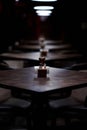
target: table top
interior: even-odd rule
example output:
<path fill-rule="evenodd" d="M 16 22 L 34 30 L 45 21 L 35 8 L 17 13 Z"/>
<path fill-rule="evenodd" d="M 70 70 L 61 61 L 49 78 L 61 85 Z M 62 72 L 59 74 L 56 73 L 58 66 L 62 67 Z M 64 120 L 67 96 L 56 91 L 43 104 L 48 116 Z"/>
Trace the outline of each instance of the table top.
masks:
<path fill-rule="evenodd" d="M 16 46 L 15 48 L 21 50 L 26 50 L 26 51 L 30 50 L 35 51 L 39 51 L 41 49 L 40 46 L 41 45 L 18 45 L 20 46 Z M 63 45 L 65 44 L 61 45 L 47 45 L 46 44 L 45 49 L 51 50 L 50 51 L 63 49 L 70 48 L 70 45 L 66 44 L 68 45 Z"/>
<path fill-rule="evenodd" d="M 15 89 L 19 91 L 21 91 L 27 93 L 36 94 L 34 93 L 39 94 L 45 93 L 45 94 L 57 92 L 58 90 L 58 93 L 61 89 L 61 91 L 67 89 L 76 89 L 82 87 L 86 87 L 87 85 L 87 73 L 74 71 L 63 69 L 49 67 L 49 73 L 46 78 L 38 78 L 36 71 L 35 73 L 35 69 L 34 67 L 31 67 L 27 68 L 13 70 L 10 70 L 0 71 L 0 86 L 6 88 L 11 89 Z"/>
<path fill-rule="evenodd" d="M 26 51 L 26 53 L 20 52 L 16 53 L 18 52 L 13 52 L 11 53 L 4 53 L 0 54 L 0 58 L 7 59 L 11 60 L 9 59 L 16 60 L 34 60 L 38 61 L 38 60 L 40 56 L 40 52 L 31 52 L 27 53 Z M 54 53 L 50 52 L 48 52 L 46 57 L 46 61 L 53 60 L 62 60 L 69 59 L 67 60 L 75 58 L 73 59 L 77 58 L 75 59 L 82 58 L 82 55 L 77 53 L 70 53 L 72 54 L 58 52 Z"/>
<path fill-rule="evenodd" d="M 21 45 L 22 44 L 31 45 L 39 45 L 39 41 L 37 40 L 20 40 Z M 46 45 L 58 45 L 63 43 L 63 41 L 61 40 L 45 40 Z"/>

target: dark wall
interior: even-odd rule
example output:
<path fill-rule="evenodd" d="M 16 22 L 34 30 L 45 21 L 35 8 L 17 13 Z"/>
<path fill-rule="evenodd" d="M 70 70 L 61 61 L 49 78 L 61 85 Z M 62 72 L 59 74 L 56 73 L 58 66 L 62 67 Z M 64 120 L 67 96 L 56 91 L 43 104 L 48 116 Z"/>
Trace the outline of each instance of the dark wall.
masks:
<path fill-rule="evenodd" d="M 85 0 L 80 1 L 78 0 L 58 0 L 57 5 L 56 3 L 55 8 L 53 12 L 51 17 L 48 19 L 50 19 L 51 27 L 52 30 L 50 32 L 52 36 L 51 37 L 55 39 L 60 39 L 70 43 L 77 49 L 82 53 L 85 54 L 87 53 L 87 46 L 86 48 L 87 40 L 87 5 Z"/>
<path fill-rule="evenodd" d="M 87 10 L 87 5 L 85 0 L 81 1 L 72 0 L 68 1 L 70 0 L 66 0 L 64 4 L 64 28 L 65 38 L 64 38 L 66 42 L 69 42 L 81 52 L 81 53 L 86 54 L 87 54 L 87 46 L 86 48 L 87 40 L 87 12 L 86 14 Z M 86 23 L 86 25 L 83 29 L 83 24 Z"/>
<path fill-rule="evenodd" d="M 6 51 L 9 45 L 14 45 L 15 41 L 19 40 L 24 38 L 33 36 L 33 32 L 35 32 L 31 29 L 35 27 L 34 26 L 33 21 L 36 21 L 33 19 L 33 15 L 32 12 L 30 8 L 32 8 L 30 3 L 26 1 L 21 0 L 20 2 L 16 3 L 16 1 L 14 0 L 0 0 L 0 52 Z"/>
<path fill-rule="evenodd" d="M 85 54 L 87 53 L 87 47 L 86 49 L 87 39 L 87 5 L 85 0 L 80 1 L 76 0 L 58 0 L 57 3 L 54 4 L 54 8 L 55 7 L 51 16 L 47 18 L 47 20 L 43 22 L 40 22 L 40 18 L 39 20 L 34 13 L 32 3 L 28 0 L 22 0 L 18 3 L 15 3 L 15 0 L 0 0 L 0 46 L 5 44 L 5 48 L 8 44 L 12 44 L 17 40 L 18 40 L 22 38 L 30 38 L 34 39 L 38 37 L 40 33 L 40 32 L 46 34 L 47 37 L 53 39 L 60 39 L 70 43 L 80 51 Z"/>
<path fill-rule="evenodd" d="M 2 52 L 6 50 L 7 50 L 8 46 L 13 44 L 14 42 L 14 38 L 15 40 L 14 35 L 14 26 L 13 11 L 13 2 L 9 0 L 4 1 L 6 0 L 0 0 L 0 52 Z"/>

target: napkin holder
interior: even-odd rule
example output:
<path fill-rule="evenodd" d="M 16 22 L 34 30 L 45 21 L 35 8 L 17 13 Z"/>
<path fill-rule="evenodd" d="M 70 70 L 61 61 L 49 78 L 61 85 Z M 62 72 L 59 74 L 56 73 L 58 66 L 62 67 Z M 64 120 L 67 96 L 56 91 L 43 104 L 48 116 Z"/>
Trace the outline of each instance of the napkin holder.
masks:
<path fill-rule="evenodd" d="M 46 57 L 48 52 L 49 51 L 45 49 L 41 49 L 40 52 L 40 56 L 42 57 Z"/>
<path fill-rule="evenodd" d="M 38 69 L 38 77 L 40 78 L 41 77 L 45 77 L 46 79 L 47 75 L 47 68 L 44 66 L 40 66 Z"/>

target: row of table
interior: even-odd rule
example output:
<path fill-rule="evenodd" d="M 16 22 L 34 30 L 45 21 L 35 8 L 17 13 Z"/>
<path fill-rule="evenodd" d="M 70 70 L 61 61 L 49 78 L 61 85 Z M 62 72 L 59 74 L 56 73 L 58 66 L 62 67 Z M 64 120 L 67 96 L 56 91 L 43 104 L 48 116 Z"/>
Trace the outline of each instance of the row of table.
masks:
<path fill-rule="evenodd" d="M 18 91 L 19 93 L 23 93 L 31 95 L 32 101 L 32 103 L 38 104 L 38 108 L 45 103 L 47 103 L 47 99 L 48 95 L 57 93 L 58 92 L 63 92 L 70 89 L 70 90 L 77 89 L 82 87 L 86 87 L 87 85 L 87 73 L 80 72 L 68 70 L 60 68 L 57 68 L 49 67 L 49 72 L 47 75 L 47 77 L 42 78 L 38 78 L 37 74 L 35 71 L 35 66 L 31 67 L 29 67 L 21 69 L 10 70 L 0 71 L 0 87 L 5 88 L 12 90 Z M 39 52 L 20 53 L 16 53 L 12 52 L 14 53 L 4 53 L 0 55 L 0 58 L 14 59 L 19 60 L 33 60 L 31 59 L 38 61 L 39 56 Z M 47 55 L 46 60 L 62 59 L 67 58 L 65 57 L 71 58 L 75 56 L 77 55 L 74 54 L 69 55 L 65 54 L 53 53 L 49 52 Z M 41 126 L 39 124 L 39 122 L 41 119 L 40 120 L 38 116 L 37 119 L 37 126 L 42 127 L 42 123 L 41 122 Z M 39 116 L 41 114 L 39 110 L 38 113 Z M 77 54 L 78 55 L 80 59 L 82 56 Z M 43 118 L 43 115 L 42 117 L 40 116 L 40 118 Z M 37 114 L 37 111 L 36 112 Z"/>

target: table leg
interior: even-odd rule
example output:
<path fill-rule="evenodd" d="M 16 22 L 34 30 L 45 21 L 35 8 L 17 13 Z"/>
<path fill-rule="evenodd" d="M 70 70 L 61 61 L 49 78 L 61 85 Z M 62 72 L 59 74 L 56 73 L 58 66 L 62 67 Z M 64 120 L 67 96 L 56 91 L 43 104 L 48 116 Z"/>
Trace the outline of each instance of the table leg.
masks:
<path fill-rule="evenodd" d="M 34 97 L 34 99 L 32 103 L 32 111 L 33 123 L 33 127 L 36 128 L 46 128 L 47 124 L 47 118 L 46 115 L 47 117 L 46 110 L 47 106 L 46 108 L 47 102 L 46 104 L 47 100 L 46 98 L 43 98 L 43 96 L 39 96 L 41 95 Z M 46 100 L 45 101 L 45 99 L 46 99 Z"/>

